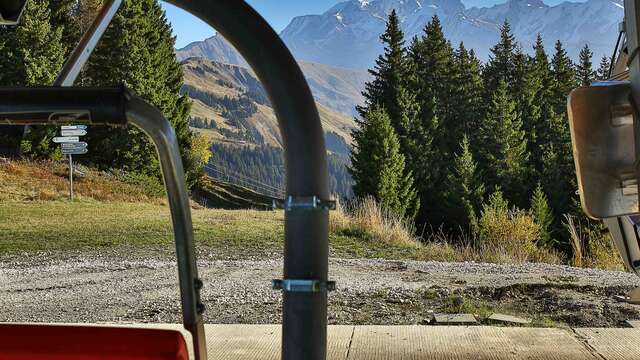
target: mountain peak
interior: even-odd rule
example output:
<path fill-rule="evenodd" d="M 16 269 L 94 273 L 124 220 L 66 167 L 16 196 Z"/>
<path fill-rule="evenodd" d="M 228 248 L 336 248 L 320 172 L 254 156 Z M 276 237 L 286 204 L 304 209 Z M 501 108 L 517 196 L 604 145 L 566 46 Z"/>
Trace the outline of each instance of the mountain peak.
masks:
<path fill-rule="evenodd" d="M 549 7 L 541 0 L 508 0 L 508 4 L 512 6 L 515 5 L 521 7 L 533 7 L 538 8 Z"/>

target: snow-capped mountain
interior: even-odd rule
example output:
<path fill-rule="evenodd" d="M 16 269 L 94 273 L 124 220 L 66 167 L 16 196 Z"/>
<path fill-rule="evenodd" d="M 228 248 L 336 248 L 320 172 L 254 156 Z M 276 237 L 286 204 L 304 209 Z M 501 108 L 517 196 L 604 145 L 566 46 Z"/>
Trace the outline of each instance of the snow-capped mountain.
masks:
<path fill-rule="evenodd" d="M 540 0 L 510 0 L 505 3 L 486 8 L 466 9 L 461 0 L 352 0 L 337 4 L 323 14 L 296 17 L 280 34 L 298 59 L 337 66 L 361 69 L 370 67 L 382 48 L 378 37 L 384 30 L 387 15 L 394 9 L 398 12 L 407 39 L 420 34 L 425 25 L 435 14 L 440 18 L 445 34 L 455 46 L 463 40 L 467 47 L 473 48 L 481 59 L 488 60 L 489 50 L 498 40 L 500 25 L 507 19 L 510 23 L 514 34 L 525 51 L 529 51 L 538 33 L 542 34 L 549 53 L 557 39 L 561 40 L 571 56 L 575 58 L 581 47 L 588 43 L 597 58 L 611 54 L 623 14 L 622 0 L 589 0 L 583 3 L 566 2 L 550 7 Z"/>

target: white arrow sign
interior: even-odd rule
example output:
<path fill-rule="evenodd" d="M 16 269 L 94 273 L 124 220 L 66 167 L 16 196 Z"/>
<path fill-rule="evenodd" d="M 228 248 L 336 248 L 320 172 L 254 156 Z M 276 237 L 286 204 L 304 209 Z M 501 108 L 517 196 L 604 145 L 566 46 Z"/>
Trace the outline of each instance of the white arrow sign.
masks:
<path fill-rule="evenodd" d="M 76 149 L 80 149 L 87 148 L 88 144 L 85 142 L 77 142 L 75 143 L 61 143 L 61 147 L 63 150 Z"/>
<path fill-rule="evenodd" d="M 61 126 L 61 130 L 86 130 L 88 126 L 84 125 L 64 125 L 66 126 Z"/>
<path fill-rule="evenodd" d="M 54 143 L 76 143 L 80 141 L 79 137 L 77 136 L 73 136 L 69 137 L 54 137 L 53 140 Z"/>
<path fill-rule="evenodd" d="M 88 153 L 88 149 L 84 148 L 80 149 L 62 149 L 62 154 L 65 155 L 77 155 L 84 154 Z"/>
<path fill-rule="evenodd" d="M 62 130 L 61 133 L 62 136 L 83 136 L 87 134 L 87 131 L 85 130 Z"/>

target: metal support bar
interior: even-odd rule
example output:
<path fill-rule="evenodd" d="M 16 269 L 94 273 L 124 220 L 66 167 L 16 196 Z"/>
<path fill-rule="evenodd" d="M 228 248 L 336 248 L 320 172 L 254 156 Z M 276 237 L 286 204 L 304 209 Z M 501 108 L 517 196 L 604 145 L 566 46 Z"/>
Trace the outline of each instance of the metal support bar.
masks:
<path fill-rule="evenodd" d="M 17 25 L 26 6 L 26 0 L 2 0 L 0 3 L 0 26 L 5 25 Z"/>
<path fill-rule="evenodd" d="M 286 169 L 286 193 L 294 197 L 316 197 L 320 199 L 329 199 L 328 172 L 324 134 L 314 99 L 300 67 L 282 40 L 263 18 L 244 1 L 236 0 L 167 0 L 171 3 L 191 13 L 210 25 L 229 41 L 251 66 L 262 83 L 273 105 L 282 135 Z M 327 292 L 283 292 L 282 360 L 326 360 L 327 322 Z M 283 279 L 313 279 L 326 282 L 328 277 L 328 211 L 285 211 L 285 227 Z"/>
<path fill-rule="evenodd" d="M 137 97 L 131 97 L 127 105 L 126 115 L 129 122 L 144 131 L 155 143 L 167 192 L 172 217 L 178 265 L 184 327 L 192 334 L 196 360 L 203 360 L 207 358 L 206 342 L 203 317 L 204 307 L 200 300 L 200 290 L 204 284 L 198 277 L 194 248 L 193 231 L 189 200 L 181 158 L 175 131 L 169 122 L 159 110 Z"/>
<path fill-rule="evenodd" d="M 90 27 L 83 35 L 78 44 L 63 66 L 58 76 L 54 82 L 54 86 L 63 86 L 68 87 L 73 85 L 83 67 L 89 58 L 95 47 L 107 28 L 122 3 L 122 0 L 107 0 Z"/>

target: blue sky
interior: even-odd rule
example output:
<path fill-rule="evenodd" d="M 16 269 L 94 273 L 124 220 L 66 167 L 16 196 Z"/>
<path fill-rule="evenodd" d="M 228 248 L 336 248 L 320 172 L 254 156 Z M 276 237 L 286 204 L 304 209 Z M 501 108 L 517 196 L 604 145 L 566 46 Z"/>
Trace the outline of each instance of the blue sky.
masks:
<path fill-rule="evenodd" d="M 275 30 L 279 32 L 286 27 L 293 17 L 302 15 L 315 14 L 321 14 L 335 4 L 345 0 L 247 0 L 259 13 L 266 18 Z M 189 14 L 171 5 L 163 3 L 163 7 L 167 12 L 168 18 L 172 24 L 177 38 L 176 47 L 180 48 L 194 41 L 202 40 L 213 35 L 215 31 L 205 24 Z M 478 6 L 490 6 L 499 3 L 505 2 L 507 0 L 462 0 L 467 7 Z M 564 0 L 543 0 L 550 5 L 556 5 Z"/>

